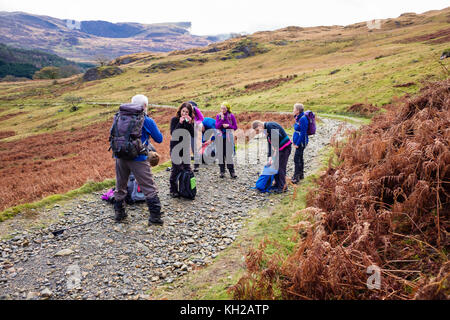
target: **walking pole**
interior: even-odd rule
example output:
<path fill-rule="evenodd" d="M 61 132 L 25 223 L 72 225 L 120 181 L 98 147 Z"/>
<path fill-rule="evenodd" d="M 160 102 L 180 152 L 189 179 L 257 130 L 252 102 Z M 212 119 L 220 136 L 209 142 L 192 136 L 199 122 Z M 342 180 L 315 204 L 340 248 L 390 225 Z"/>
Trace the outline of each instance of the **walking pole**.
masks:
<path fill-rule="evenodd" d="M 113 218 L 110 216 L 95 220 L 82 224 L 67 228 L 59 230 L 52 232 L 52 234 L 56 237 L 61 235 L 66 231 L 79 228 L 84 226 L 107 220 Z"/>

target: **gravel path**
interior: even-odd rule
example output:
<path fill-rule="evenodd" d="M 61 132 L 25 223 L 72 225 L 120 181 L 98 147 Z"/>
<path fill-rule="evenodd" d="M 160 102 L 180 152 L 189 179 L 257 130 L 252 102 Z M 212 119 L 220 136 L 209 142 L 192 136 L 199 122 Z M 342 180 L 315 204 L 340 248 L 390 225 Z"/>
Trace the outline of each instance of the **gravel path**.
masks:
<path fill-rule="evenodd" d="M 237 155 L 239 163 L 237 167 L 238 180 L 232 180 L 228 177 L 224 180 L 218 178 L 218 166 L 203 166 L 197 176 L 198 196 L 194 202 L 177 199 L 170 199 L 167 193 L 169 172 L 163 171 L 154 176 L 159 189 L 164 213 L 165 227 L 147 227 L 148 211 L 145 205 L 127 206 L 129 217 L 122 225 L 109 220 L 66 232 L 61 236 L 53 237 L 51 231 L 108 216 L 113 216 L 112 206 L 100 200 L 100 193 L 87 195 L 43 211 L 40 215 L 53 217 L 53 223 L 38 230 L 31 229 L 16 231 L 11 239 L 0 241 L 0 299 L 148 299 L 147 293 L 154 287 L 163 283 L 169 283 L 195 269 L 212 263 L 214 258 L 235 240 L 249 216 L 250 211 L 279 201 L 283 196 L 263 196 L 252 189 L 263 165 L 256 160 L 257 141 L 253 141 L 248 150 L 239 149 Z M 313 137 L 305 153 L 306 172 L 310 173 L 321 149 L 327 145 L 342 123 L 335 120 L 323 119 L 323 123 L 319 126 L 317 135 Z M 260 151 L 264 160 L 267 146 L 264 138 L 260 139 Z M 293 174 L 293 159 L 288 166 L 288 176 Z"/>

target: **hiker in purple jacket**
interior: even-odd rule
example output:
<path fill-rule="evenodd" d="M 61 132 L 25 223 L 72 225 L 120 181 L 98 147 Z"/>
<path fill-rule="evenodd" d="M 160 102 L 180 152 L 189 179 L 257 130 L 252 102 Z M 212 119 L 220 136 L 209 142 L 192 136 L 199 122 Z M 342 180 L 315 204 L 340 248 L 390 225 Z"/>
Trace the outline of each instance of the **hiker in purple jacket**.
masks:
<path fill-rule="evenodd" d="M 220 174 L 220 178 L 225 178 L 225 167 L 226 165 L 230 173 L 232 179 L 236 179 L 237 177 L 235 170 L 233 159 L 234 147 L 234 136 L 233 132 L 237 129 L 237 124 L 236 119 L 231 110 L 231 106 L 228 102 L 224 102 L 221 107 L 221 112 L 217 115 L 216 120 L 216 127 L 217 131 L 216 138 L 216 153 L 219 160 Z"/>
<path fill-rule="evenodd" d="M 193 110 L 194 124 L 194 135 L 191 140 L 191 144 L 192 150 L 194 157 L 194 172 L 198 172 L 200 165 L 201 161 L 201 157 L 200 150 L 202 146 L 202 129 L 204 117 L 202 113 L 197 104 L 193 101 L 189 101 L 188 103 L 191 104 Z"/>
<path fill-rule="evenodd" d="M 150 213 L 149 224 L 163 225 L 161 218 L 161 205 L 156 185 L 154 181 L 147 155 L 140 155 L 132 160 L 116 159 L 116 180 L 115 203 L 114 207 L 115 211 L 115 221 L 120 222 L 128 216 L 125 211 L 124 202 L 128 192 L 127 187 L 130 173 L 133 173 L 146 198 L 146 202 Z M 157 143 L 162 143 L 163 137 L 154 120 L 145 115 L 141 140 L 143 144 L 148 146 L 151 137 Z M 144 107 L 145 113 L 147 113 L 148 102 L 148 98 L 142 95 L 138 95 L 132 98 L 132 104 L 127 106 L 133 108 L 140 108 Z"/>

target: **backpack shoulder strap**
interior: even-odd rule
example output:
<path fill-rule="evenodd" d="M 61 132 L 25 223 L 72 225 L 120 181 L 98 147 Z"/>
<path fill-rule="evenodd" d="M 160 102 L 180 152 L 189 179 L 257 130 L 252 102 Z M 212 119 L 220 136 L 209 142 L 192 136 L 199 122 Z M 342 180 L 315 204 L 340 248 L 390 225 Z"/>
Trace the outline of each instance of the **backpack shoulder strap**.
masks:
<path fill-rule="evenodd" d="M 131 120 L 126 133 L 125 136 L 125 140 L 128 141 L 131 135 L 132 130 L 137 121 L 137 116 L 133 115 Z"/>
<path fill-rule="evenodd" d="M 110 137 L 113 136 L 118 136 L 118 130 L 117 126 L 119 117 L 119 113 L 116 113 L 115 118 L 114 116 L 114 121 L 110 131 Z"/>

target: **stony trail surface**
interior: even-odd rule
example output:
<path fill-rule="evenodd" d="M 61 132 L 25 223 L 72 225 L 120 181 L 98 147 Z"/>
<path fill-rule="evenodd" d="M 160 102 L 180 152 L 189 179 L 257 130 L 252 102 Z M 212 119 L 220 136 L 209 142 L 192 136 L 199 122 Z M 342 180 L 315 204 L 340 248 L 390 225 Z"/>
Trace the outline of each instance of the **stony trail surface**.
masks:
<path fill-rule="evenodd" d="M 265 139 L 261 139 L 259 144 L 254 140 L 247 149 L 237 149 L 237 180 L 219 179 L 218 165 L 202 166 L 197 176 L 198 194 L 196 200 L 171 199 L 168 194 L 170 173 L 166 171 L 159 172 L 155 177 L 163 207 L 165 226 L 147 226 L 148 210 L 145 203 L 127 207 L 128 219 L 120 225 L 109 219 L 76 229 L 66 231 L 62 236 L 54 237 L 50 232 L 64 228 L 71 227 L 114 214 L 112 206 L 102 201 L 99 193 L 90 194 L 56 205 L 50 209 L 42 209 L 31 217 L 23 214 L 0 224 L 0 235 L 9 237 L 0 241 L 0 299 L 148 299 L 152 289 L 159 285 L 172 282 L 193 270 L 211 264 L 218 254 L 234 242 L 240 231 L 255 209 L 270 205 L 282 199 L 283 195 L 271 196 L 260 194 L 252 189 L 264 164 L 257 162 L 256 150 L 260 150 L 261 158 L 265 160 L 266 144 Z M 312 137 L 305 153 L 306 173 L 311 173 L 321 150 L 330 143 L 330 138 L 349 125 L 336 120 L 323 119 L 316 136 Z M 288 167 L 288 178 L 293 172 L 293 150 Z"/>

